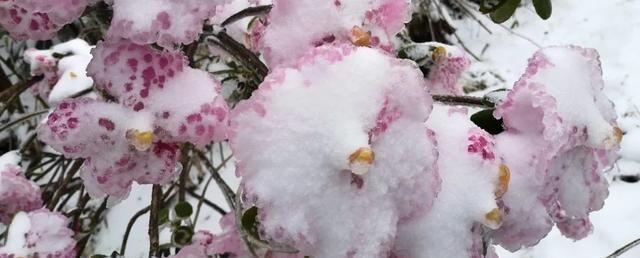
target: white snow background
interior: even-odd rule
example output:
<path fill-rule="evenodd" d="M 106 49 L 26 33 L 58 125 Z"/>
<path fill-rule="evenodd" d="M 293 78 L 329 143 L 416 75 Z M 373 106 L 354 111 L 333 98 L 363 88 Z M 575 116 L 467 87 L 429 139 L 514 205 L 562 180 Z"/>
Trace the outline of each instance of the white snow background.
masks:
<path fill-rule="evenodd" d="M 473 20 L 453 21 L 464 44 L 482 60 L 472 66 L 472 70 L 489 69 L 503 77 L 507 83 L 495 87 L 510 87 L 524 71 L 528 58 L 541 46 L 573 44 L 597 49 L 601 55 L 607 94 L 615 102 L 621 128 L 626 132 L 621 153 L 623 157 L 609 174 L 610 179 L 619 174 L 640 174 L 640 157 L 640 78 L 640 0 L 553 0 L 553 14 L 549 20 L 544 21 L 539 18 L 531 6 L 519 8 L 515 16 L 501 26 L 494 24 L 486 17 L 480 17 L 481 21 L 491 30 L 491 35 L 483 29 Z M 554 258 L 559 257 L 604 258 L 618 248 L 640 237 L 640 183 L 635 184 L 618 181 L 612 181 L 610 189 L 610 195 L 601 211 L 593 213 L 591 217 L 594 225 L 594 232 L 588 238 L 575 242 L 565 238 L 555 229 L 537 246 L 512 254 L 502 249 L 498 250 L 501 258 Z M 119 249 L 122 236 L 130 217 L 149 203 L 151 186 L 134 186 L 129 198 L 109 211 L 106 224 L 95 239 L 96 243 L 94 253 L 107 254 Z M 148 246 L 147 226 L 148 214 L 139 218 L 128 241 L 126 257 L 146 257 Z M 216 232 L 220 229 L 218 222 L 220 216 L 204 204 L 196 229 L 206 229 Z M 206 193 L 209 199 L 227 209 L 224 199 L 213 182 Z M 237 187 L 238 181 L 234 175 L 233 161 L 220 172 L 233 188 Z M 620 256 L 624 258 L 640 257 L 640 246 Z M 161 242 L 169 242 L 170 233 L 166 228 L 161 235 Z M 214 164 L 219 164 L 219 157 Z M 231 152 L 226 148 L 225 153 Z"/>

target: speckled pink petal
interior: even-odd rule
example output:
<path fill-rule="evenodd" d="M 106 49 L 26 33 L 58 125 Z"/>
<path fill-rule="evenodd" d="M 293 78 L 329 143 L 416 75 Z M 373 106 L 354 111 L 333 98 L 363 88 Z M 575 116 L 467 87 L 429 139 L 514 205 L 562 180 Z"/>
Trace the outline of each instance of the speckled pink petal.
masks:
<path fill-rule="evenodd" d="M 41 191 L 38 185 L 24 177 L 22 173 L 22 168 L 14 164 L 6 164 L 2 167 L 0 167 L 0 223 L 8 224 L 13 216 L 20 211 L 31 211 L 42 207 Z"/>
<path fill-rule="evenodd" d="M 0 25 L 11 34 L 12 37 L 21 40 L 27 39 L 40 40 L 47 40 L 53 38 L 58 30 L 67 24 L 80 17 L 89 2 L 88 0 L 57 0 L 53 1 L 37 0 L 4 0 L 0 2 Z"/>
<path fill-rule="evenodd" d="M 205 20 L 211 17 L 215 14 L 216 7 L 229 1 L 227 0 L 154 0 L 144 1 L 114 0 L 113 5 L 114 15 L 108 33 L 108 37 L 128 39 L 142 45 L 156 43 L 166 48 L 173 48 L 182 44 L 188 44 L 195 40 L 202 31 Z"/>

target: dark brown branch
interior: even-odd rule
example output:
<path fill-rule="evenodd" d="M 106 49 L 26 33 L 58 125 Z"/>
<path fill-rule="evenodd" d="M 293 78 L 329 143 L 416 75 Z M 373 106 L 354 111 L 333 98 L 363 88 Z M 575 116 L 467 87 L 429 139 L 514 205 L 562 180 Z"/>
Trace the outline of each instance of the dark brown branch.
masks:
<path fill-rule="evenodd" d="M 150 208 L 150 212 L 148 232 L 149 236 L 149 258 L 159 256 L 159 221 L 158 223 L 159 216 L 159 212 L 161 208 L 162 196 L 162 186 L 154 184 L 152 190 L 152 198 Z"/>
<path fill-rule="evenodd" d="M 70 170 L 64 179 L 58 186 L 57 190 L 54 193 L 52 198 L 48 203 L 47 208 L 51 210 L 53 210 L 57 204 L 63 194 L 63 190 L 65 187 L 73 178 L 80 169 L 83 163 L 84 163 L 84 159 L 79 159 L 75 161 L 74 162 Z"/>
<path fill-rule="evenodd" d="M 484 102 L 482 97 L 465 96 L 443 95 L 434 95 L 432 96 L 434 101 L 449 105 L 458 105 L 471 106 L 484 107 L 488 107 L 485 102 Z"/>
<path fill-rule="evenodd" d="M 227 214 L 227 211 L 226 211 L 221 207 L 205 198 L 199 195 L 192 190 L 187 188 L 186 191 L 190 196 L 197 199 L 213 209 L 220 214 L 224 216 L 225 215 Z"/>
<path fill-rule="evenodd" d="M 125 253 L 128 240 L 131 230 L 138 218 L 150 211 L 151 207 L 150 205 L 146 207 L 135 213 L 129 221 L 126 228 L 121 244 L 120 252 L 119 254 L 123 257 L 125 257 Z M 172 188 L 170 188 L 167 192 L 163 198 L 163 202 L 168 202 L 175 197 L 175 194 L 168 196 L 172 192 Z"/>
<path fill-rule="evenodd" d="M 256 71 L 258 75 L 264 78 L 268 73 L 268 69 L 266 65 L 259 59 L 257 55 L 247 48 L 242 44 L 238 42 L 230 36 L 224 31 L 220 31 L 210 34 L 216 38 L 208 38 L 206 42 L 216 45 L 233 56 L 237 60 L 242 63 L 246 66 Z"/>

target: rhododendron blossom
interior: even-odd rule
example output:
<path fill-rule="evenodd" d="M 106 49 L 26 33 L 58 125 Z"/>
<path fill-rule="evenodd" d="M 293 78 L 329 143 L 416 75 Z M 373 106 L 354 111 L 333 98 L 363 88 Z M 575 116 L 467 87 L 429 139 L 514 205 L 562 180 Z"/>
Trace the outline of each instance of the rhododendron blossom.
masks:
<path fill-rule="evenodd" d="M 188 142 L 201 146 L 224 138 L 227 118 L 227 105 L 218 94 L 219 85 L 205 72 L 186 67 L 184 58 L 178 53 L 156 51 L 150 48 L 125 41 L 100 43 L 93 52 L 95 57 L 88 68 L 99 87 L 119 100 L 120 104 L 84 99 L 62 102 L 40 128 L 40 138 L 57 150 L 72 158 L 86 158 L 81 174 L 93 197 L 99 197 L 108 194 L 112 203 L 126 197 L 133 181 L 144 184 L 165 184 L 170 182 L 178 171 L 179 143 Z"/>
<path fill-rule="evenodd" d="M 232 257 L 250 257 L 251 255 L 240 236 L 235 221 L 234 213 L 230 213 L 223 216 L 220 221 L 222 232 L 217 234 L 213 234 L 207 231 L 200 231 L 195 234 L 192 239 L 192 244 L 181 249 L 179 253 L 171 257 L 176 258 L 198 258 L 206 256 L 222 255 L 223 254 L 232 255 Z"/>
<path fill-rule="evenodd" d="M 470 65 L 470 61 L 462 50 L 456 47 L 433 42 L 408 45 L 400 50 L 400 54 L 412 60 L 416 61 L 423 71 L 425 75 L 429 89 L 432 94 L 440 94 L 463 95 L 463 89 L 458 83 L 460 76 Z"/>
<path fill-rule="evenodd" d="M 592 230 L 588 215 L 591 211 L 599 210 L 608 194 L 607 181 L 602 171 L 611 164 L 622 135 L 615 122 L 616 116 L 611 103 L 602 92 L 603 86 L 599 57 L 595 50 L 576 47 L 551 47 L 537 52 L 530 60 L 526 71 L 507 98 L 496 110 L 496 115 L 503 118 L 507 131 L 496 138 L 497 151 L 503 154 L 506 163 L 512 170 L 512 183 L 510 188 L 516 190 L 507 192 L 503 198 L 504 224 L 494 234 L 496 241 L 507 249 L 516 250 L 523 246 L 534 245 L 547 234 L 555 223 L 565 236 L 576 239 L 582 239 Z"/>
<path fill-rule="evenodd" d="M 365 1 L 317 0 L 275 0 L 271 11 L 267 19 L 267 26 L 260 37 L 258 49 L 262 50 L 269 66 L 283 65 L 288 66 L 294 64 L 308 49 L 324 44 L 338 42 L 350 42 L 359 46 L 370 46 L 392 51 L 391 38 L 399 32 L 409 17 L 410 2 L 405 0 L 377 0 Z"/>
<path fill-rule="evenodd" d="M 469 121 L 467 108 L 436 105 L 427 122 L 428 127 L 434 131 L 438 145 L 438 167 L 443 183 L 431 210 L 400 224 L 393 253 L 398 257 L 483 257 L 482 238 L 483 231 L 480 224 L 492 229 L 498 228 L 501 223 L 501 216 L 495 199 L 502 196 L 508 190 L 509 170 L 495 151 L 493 137 Z M 480 248 L 475 247 L 475 239 L 480 239 Z"/>
<path fill-rule="evenodd" d="M 55 37 L 57 31 L 67 24 L 80 17 L 89 2 L 88 0 L 4 0 L 0 2 L 0 25 L 11 34 L 13 38 L 22 39 L 45 40 Z"/>
<path fill-rule="evenodd" d="M 42 207 L 41 191 L 38 185 L 24 177 L 22 169 L 18 164 L 19 158 L 15 152 L 8 152 L 0 157 L 0 223 L 8 224 L 15 213 L 22 211 L 31 211 Z"/>
<path fill-rule="evenodd" d="M 196 39 L 202 31 L 202 27 L 205 21 L 215 14 L 216 7 L 228 1 L 226 0 L 149 0 L 145 1 L 113 0 L 113 18 L 108 33 L 108 37 L 117 38 L 125 38 L 139 44 L 144 44 L 157 43 L 162 46 L 168 48 L 172 48 L 177 45 L 190 43 Z"/>
<path fill-rule="evenodd" d="M 94 79 L 98 87 L 119 100 L 121 104 L 135 111 L 145 111 L 150 113 L 155 119 L 153 131 L 157 138 L 167 141 L 191 142 L 199 146 L 203 146 L 211 142 L 224 139 L 228 108 L 220 93 L 220 85 L 206 72 L 188 67 L 185 57 L 180 52 L 164 51 L 159 51 L 147 46 L 139 45 L 125 40 L 101 42 L 92 52 L 94 57 L 89 66 L 89 73 Z"/>
<path fill-rule="evenodd" d="M 75 244 L 73 237 L 73 231 L 67 228 L 68 219 L 61 214 L 44 209 L 40 209 L 27 213 L 21 212 L 15 216 L 9 228 L 6 245 L 0 247 L 0 258 L 25 257 L 45 257 L 68 258 L 76 257 Z"/>
<path fill-rule="evenodd" d="M 375 49 L 344 45 L 319 47 L 309 52 L 292 68 L 280 68 L 273 71 L 249 100 L 240 103 L 232 116 L 231 144 L 247 198 L 258 208 L 261 228 L 268 239 L 292 245 L 303 255 L 318 257 L 385 257 L 392 250 L 399 221 L 427 212 L 440 184 L 435 165 L 436 154 L 433 134 L 423 124 L 431 109 L 431 98 L 426 94 L 421 73 L 413 63 L 392 58 Z"/>
<path fill-rule="evenodd" d="M 86 69 L 92 57 L 90 53 L 92 47 L 86 42 L 80 39 L 76 39 L 58 44 L 47 50 L 27 49 L 24 55 L 25 61 L 30 64 L 31 72 L 32 75 L 43 75 L 44 79 L 36 83 L 32 88 L 33 93 L 47 99 L 50 104 L 54 104 L 81 91 L 91 88 L 93 84 L 93 80 L 86 75 Z M 57 59 L 53 54 L 61 55 L 64 57 Z"/>

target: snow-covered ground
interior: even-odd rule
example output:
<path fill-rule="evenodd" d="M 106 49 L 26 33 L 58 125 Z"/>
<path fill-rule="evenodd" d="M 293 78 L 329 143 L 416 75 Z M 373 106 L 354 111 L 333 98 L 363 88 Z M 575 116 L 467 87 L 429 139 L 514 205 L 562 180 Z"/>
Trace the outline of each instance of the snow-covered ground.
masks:
<path fill-rule="evenodd" d="M 488 19 L 481 17 L 482 22 L 491 30 L 491 35 L 472 20 L 457 22 L 458 34 L 466 46 L 483 61 L 475 66 L 490 67 L 507 81 L 502 87 L 509 87 L 523 73 L 527 60 L 540 46 L 561 45 L 570 44 L 595 48 L 600 51 L 607 94 L 615 103 L 620 119 L 620 125 L 627 133 L 623 142 L 622 159 L 610 173 L 610 178 L 617 174 L 640 174 L 640 164 L 631 160 L 640 160 L 640 112 L 638 108 L 640 104 L 640 14 L 640 0 L 553 0 L 553 16 L 547 22 L 538 18 L 532 6 L 519 9 L 514 18 L 504 23 L 504 27 L 494 24 Z M 538 258 L 577 257 L 592 258 L 605 257 L 618 248 L 635 239 L 640 238 L 640 205 L 637 201 L 640 196 L 640 185 L 614 181 L 610 188 L 610 195 L 601 211 L 596 212 L 591 216 L 594 226 L 594 233 L 585 239 L 576 242 L 562 237 L 557 230 L 552 231 L 538 246 L 512 254 L 504 250 L 499 250 L 500 257 L 515 258 Z M 640 257 L 640 247 L 630 251 L 621 257 Z M 507 30 L 515 24 L 513 29 Z"/>

